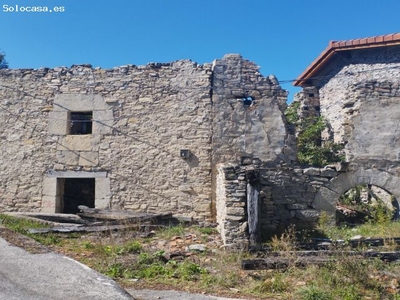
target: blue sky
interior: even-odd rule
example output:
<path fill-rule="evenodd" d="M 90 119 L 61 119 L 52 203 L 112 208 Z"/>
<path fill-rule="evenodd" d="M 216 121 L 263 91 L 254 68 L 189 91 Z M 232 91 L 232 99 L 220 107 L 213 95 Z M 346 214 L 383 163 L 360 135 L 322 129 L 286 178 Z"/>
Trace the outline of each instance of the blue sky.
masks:
<path fill-rule="evenodd" d="M 327 47 L 329 40 L 342 40 L 400 32 L 400 0 L 339 0 L 333 1 L 317 0 L 154 0 L 0 0 L 0 48 L 6 53 L 10 68 L 31 68 L 65 66 L 86 63 L 106 68 L 128 64 L 143 65 L 149 62 L 168 62 L 180 59 L 190 59 L 199 63 L 211 62 L 227 53 L 239 53 L 260 66 L 262 75 L 274 74 L 281 81 L 294 79 Z M 64 12 L 53 13 L 9 12 L 16 6 L 33 6 L 64 7 Z M 297 90 L 288 82 L 281 86 L 290 91 L 289 102 Z"/>

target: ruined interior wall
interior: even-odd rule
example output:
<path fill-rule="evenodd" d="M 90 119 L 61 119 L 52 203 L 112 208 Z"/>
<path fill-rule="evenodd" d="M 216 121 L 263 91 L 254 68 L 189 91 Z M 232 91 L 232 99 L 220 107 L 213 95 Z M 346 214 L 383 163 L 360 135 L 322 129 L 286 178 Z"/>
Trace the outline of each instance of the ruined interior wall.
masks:
<path fill-rule="evenodd" d="M 170 212 L 205 218 L 210 217 L 211 171 L 211 135 L 210 66 L 201 66 L 186 60 L 168 64 L 152 64 L 138 67 L 129 65 L 107 70 L 92 67 L 87 65 L 34 70 L 0 70 L 0 87 L 0 176 L 1 196 L 0 209 L 9 211 L 40 210 L 43 193 L 42 182 L 48 170 L 62 170 L 106 171 L 111 181 L 111 206 L 153 212 Z M 85 142 L 80 143 L 85 137 L 73 137 L 79 141 L 64 143 L 68 136 L 55 132 L 49 132 L 49 118 L 56 118 L 54 100 L 59 94 L 72 96 L 70 101 L 76 101 L 76 94 L 99 96 L 103 99 L 107 118 L 99 117 L 109 130 L 94 132 L 90 141 L 90 159 L 81 159 L 82 152 L 80 148 Z M 190 149 L 191 157 L 186 160 L 180 157 L 180 149 Z M 79 147 L 78 152 L 66 147 Z"/>
<path fill-rule="evenodd" d="M 331 179 L 337 177 L 338 173 L 334 168 L 304 168 L 293 166 L 278 165 L 274 167 L 269 166 L 259 160 L 252 160 L 248 159 L 239 164 L 218 164 L 217 179 L 220 187 L 217 191 L 217 208 L 222 213 L 218 217 L 219 228 L 224 244 L 234 248 L 242 248 L 249 245 L 248 227 L 249 221 L 246 187 L 249 180 L 256 180 L 259 191 L 259 223 L 261 242 L 281 233 L 293 224 L 298 229 L 315 227 L 320 212 L 313 207 L 313 202 L 320 188 L 329 183 Z M 258 174 L 258 179 L 253 178 L 254 174 Z"/>
<path fill-rule="evenodd" d="M 241 157 L 252 156 L 256 157 L 263 161 L 273 161 L 284 156 L 285 140 L 287 136 L 283 116 L 284 109 L 286 108 L 287 92 L 281 88 L 275 76 L 264 77 L 260 74 L 258 66 L 236 54 L 230 54 L 213 62 L 213 94 L 212 98 L 213 104 L 213 163 L 231 162 L 236 163 L 240 162 Z M 255 100 L 250 106 L 244 106 L 242 98 L 247 96 L 251 97 Z"/>

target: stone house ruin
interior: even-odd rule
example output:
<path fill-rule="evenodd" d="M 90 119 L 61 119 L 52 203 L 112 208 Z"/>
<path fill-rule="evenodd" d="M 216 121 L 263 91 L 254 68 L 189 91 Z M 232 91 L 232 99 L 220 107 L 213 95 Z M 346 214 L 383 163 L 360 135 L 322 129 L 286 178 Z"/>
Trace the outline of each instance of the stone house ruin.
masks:
<path fill-rule="evenodd" d="M 78 205 L 100 208 L 107 208 L 151 212 L 171 212 L 177 215 L 194 217 L 198 219 L 216 220 L 216 192 L 217 164 L 222 163 L 240 163 L 242 156 L 254 156 L 261 160 L 272 161 L 283 154 L 286 136 L 283 112 L 286 106 L 286 92 L 279 85 L 274 76 L 264 77 L 259 73 L 259 67 L 237 55 L 228 55 L 212 64 L 199 65 L 188 60 L 164 64 L 152 63 L 145 66 L 129 65 L 107 70 L 84 65 L 33 70 L 1 70 L 0 79 L 0 171 L 1 211 L 33 211 L 53 213 L 76 213 Z M 240 203 L 230 214 L 243 214 L 244 204 Z"/>
<path fill-rule="evenodd" d="M 400 143 L 398 129 L 400 117 L 399 97 L 400 93 L 400 34 L 387 35 L 343 41 L 333 41 L 297 79 L 293 85 L 303 87 L 302 92 L 297 95 L 297 99 L 300 103 L 300 115 L 322 115 L 327 121 L 329 125 L 329 131 L 324 138 L 344 145 L 345 156 L 348 163 L 348 170 L 328 182 L 319 190 L 312 206 L 319 210 L 333 211 L 339 197 L 348 190 L 359 184 L 366 184 L 378 187 L 393 195 L 396 199 L 400 199 L 399 180 L 399 149 Z M 398 208 L 398 200 L 393 204 Z"/>
<path fill-rule="evenodd" d="M 106 70 L 88 65 L 55 68 L 0 70 L 0 211 L 24 211 L 58 213 L 76 213 L 78 205 L 149 212 L 171 212 L 176 215 L 215 221 L 226 245 L 245 246 L 271 235 L 291 224 L 310 227 L 316 219 L 320 210 L 334 211 L 336 202 L 342 193 L 359 183 L 368 183 L 381 187 L 400 199 L 398 119 L 400 111 L 396 104 L 399 99 L 400 34 L 332 43 L 293 84 L 304 88 L 295 98 L 300 104 L 300 116 L 323 115 L 330 124 L 329 138 L 345 145 L 347 164 L 322 168 L 300 166 L 296 161 L 296 138 L 285 118 L 287 95 L 274 76 L 262 77 L 257 65 L 235 54 L 230 54 L 209 64 L 200 65 L 188 60 L 165 63 L 151 63 L 145 66 L 128 65 Z"/>

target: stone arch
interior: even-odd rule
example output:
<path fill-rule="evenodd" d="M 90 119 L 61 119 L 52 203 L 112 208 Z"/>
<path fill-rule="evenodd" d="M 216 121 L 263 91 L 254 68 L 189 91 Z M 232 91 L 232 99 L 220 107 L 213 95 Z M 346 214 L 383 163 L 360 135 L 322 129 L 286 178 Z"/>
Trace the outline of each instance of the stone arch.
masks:
<path fill-rule="evenodd" d="M 324 186 L 319 189 L 313 202 L 313 207 L 317 210 L 322 211 L 326 211 L 329 213 L 335 213 L 335 206 L 341 195 L 345 192 L 357 185 L 366 184 L 370 184 L 379 187 L 392 194 L 398 202 L 400 198 L 400 178 L 384 171 L 369 169 L 364 170 L 363 169 L 355 171 L 343 173 L 333 179 Z"/>

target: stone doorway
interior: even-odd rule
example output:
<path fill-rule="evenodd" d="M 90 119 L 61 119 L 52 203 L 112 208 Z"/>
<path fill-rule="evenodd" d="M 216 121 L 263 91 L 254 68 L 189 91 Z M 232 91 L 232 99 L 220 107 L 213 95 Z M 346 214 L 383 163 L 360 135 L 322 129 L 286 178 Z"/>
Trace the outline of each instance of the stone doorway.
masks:
<path fill-rule="evenodd" d="M 95 208 L 95 178 L 65 178 L 63 179 L 59 179 L 61 182 L 62 187 L 63 185 L 62 202 L 63 206 L 61 210 L 62 213 L 69 213 L 74 214 L 79 212 L 78 206 L 83 205 L 91 208 Z"/>
<path fill-rule="evenodd" d="M 72 213 L 77 212 L 77 205 L 83 205 L 101 209 L 110 208 L 111 204 L 110 179 L 107 175 L 107 172 L 68 171 L 61 171 L 49 170 L 45 176 L 43 182 L 43 191 L 41 212 L 48 213 Z M 70 203 L 73 208 L 69 207 Z"/>

